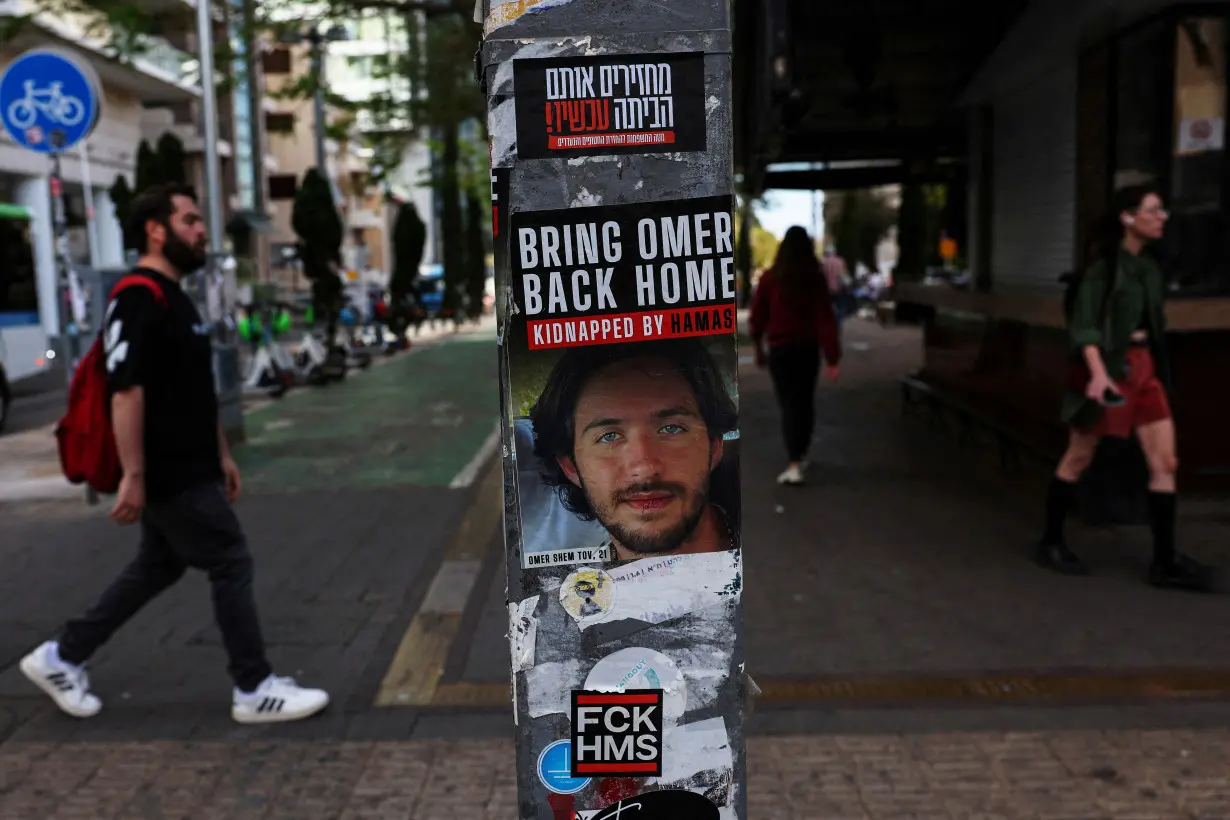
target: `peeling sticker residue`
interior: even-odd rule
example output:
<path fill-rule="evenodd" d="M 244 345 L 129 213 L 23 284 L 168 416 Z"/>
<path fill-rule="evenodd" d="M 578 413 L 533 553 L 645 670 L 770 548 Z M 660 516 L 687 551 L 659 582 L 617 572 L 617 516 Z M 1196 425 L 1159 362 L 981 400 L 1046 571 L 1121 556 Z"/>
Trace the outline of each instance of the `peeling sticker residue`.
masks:
<path fill-rule="evenodd" d="M 491 163 L 493 168 L 509 168 L 516 162 L 516 119 L 514 101 L 510 99 L 489 108 L 489 126 L 491 137 Z"/>
<path fill-rule="evenodd" d="M 573 200 L 570 207 L 588 207 L 600 205 L 602 202 L 602 198 L 590 193 L 588 189 L 583 187 Z"/>
<path fill-rule="evenodd" d="M 584 164 L 596 162 L 619 162 L 619 157 L 608 155 L 591 156 L 574 157 L 567 160 L 569 166 L 574 167 L 580 166 Z"/>
<path fill-rule="evenodd" d="M 721 106 L 721 102 L 718 97 L 711 95 L 706 102 L 706 113 L 711 115 Z"/>
<path fill-rule="evenodd" d="M 716 771 L 724 776 L 733 769 L 733 757 L 723 717 L 718 717 L 667 729 L 664 738 L 663 761 L 663 775 L 656 782 L 664 788 L 686 788 L 688 784 L 683 783 L 703 773 Z"/>
<path fill-rule="evenodd" d="M 740 561 L 737 553 L 722 553 L 677 555 L 672 557 L 643 559 L 622 566 L 609 572 L 616 588 L 614 603 L 604 617 L 582 620 L 577 625 L 583 631 L 599 623 L 629 619 L 656 624 L 737 599 L 740 588 Z"/>
<path fill-rule="evenodd" d="M 494 0 L 487 18 L 484 30 L 487 36 L 497 29 L 509 25 L 527 13 L 566 5 L 572 0 Z"/>
<path fill-rule="evenodd" d="M 520 602 L 508 604 L 510 622 L 509 631 L 513 671 L 520 672 L 530 669 L 534 664 L 538 626 L 538 621 L 534 614 L 540 599 L 539 594 Z"/>
<path fill-rule="evenodd" d="M 575 689 L 581 689 L 584 678 L 580 659 L 547 663 L 532 668 L 525 673 L 525 683 L 527 695 L 527 706 L 530 717 L 534 719 L 555 714 L 569 714 L 571 706 L 571 692 Z"/>

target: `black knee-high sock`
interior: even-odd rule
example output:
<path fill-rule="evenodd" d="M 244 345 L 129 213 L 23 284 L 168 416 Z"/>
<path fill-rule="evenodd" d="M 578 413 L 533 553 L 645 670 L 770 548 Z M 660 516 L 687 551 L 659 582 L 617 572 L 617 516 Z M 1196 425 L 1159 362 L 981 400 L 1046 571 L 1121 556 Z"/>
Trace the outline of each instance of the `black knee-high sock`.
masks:
<path fill-rule="evenodd" d="M 1046 522 L 1042 542 L 1047 545 L 1063 542 L 1063 532 L 1065 520 L 1075 498 L 1076 484 L 1062 479 L 1057 476 L 1053 476 L 1049 485 L 1046 504 Z"/>
<path fill-rule="evenodd" d="M 1170 566 L 1174 561 L 1176 553 L 1175 538 L 1176 510 L 1176 495 L 1172 492 L 1151 492 L 1148 497 L 1151 526 L 1153 537 L 1154 563 L 1164 566 Z"/>

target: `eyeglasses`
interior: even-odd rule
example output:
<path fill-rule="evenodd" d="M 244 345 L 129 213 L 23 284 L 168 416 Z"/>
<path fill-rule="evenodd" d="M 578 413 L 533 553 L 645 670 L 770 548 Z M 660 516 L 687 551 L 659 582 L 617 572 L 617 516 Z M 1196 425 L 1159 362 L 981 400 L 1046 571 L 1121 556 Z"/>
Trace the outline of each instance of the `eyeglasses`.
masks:
<path fill-rule="evenodd" d="M 1165 208 L 1159 207 L 1154 208 L 1143 209 L 1138 209 L 1137 213 L 1143 214 L 1149 216 L 1157 216 L 1163 218 L 1169 218 L 1169 213 Z"/>

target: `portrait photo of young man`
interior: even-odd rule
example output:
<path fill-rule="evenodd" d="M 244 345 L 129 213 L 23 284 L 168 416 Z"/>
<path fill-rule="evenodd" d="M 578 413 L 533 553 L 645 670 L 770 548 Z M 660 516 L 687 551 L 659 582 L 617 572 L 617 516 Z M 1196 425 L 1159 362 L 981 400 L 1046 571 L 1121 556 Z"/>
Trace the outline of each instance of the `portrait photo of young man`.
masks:
<path fill-rule="evenodd" d="M 614 560 L 623 561 L 674 554 L 720 552 L 739 548 L 737 472 L 728 468 L 737 435 L 737 408 L 718 367 L 703 341 L 688 339 L 617 345 L 598 345 L 569 348 L 555 364 L 530 415 L 542 484 L 554 491 L 563 507 L 582 521 L 596 521 L 606 530 Z M 578 546 L 556 543 L 556 549 Z"/>

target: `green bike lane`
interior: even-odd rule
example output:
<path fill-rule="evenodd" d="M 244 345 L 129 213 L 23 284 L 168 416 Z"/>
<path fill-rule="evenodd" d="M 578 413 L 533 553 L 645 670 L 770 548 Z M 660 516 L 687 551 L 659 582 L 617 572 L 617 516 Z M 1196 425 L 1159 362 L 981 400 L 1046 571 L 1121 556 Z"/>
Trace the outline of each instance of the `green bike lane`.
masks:
<path fill-rule="evenodd" d="M 260 493 L 348 488 L 358 489 L 408 485 L 446 488 L 476 457 L 495 431 L 498 413 L 496 341 L 491 333 L 467 333 L 424 345 L 387 362 L 377 362 L 369 371 L 354 371 L 343 381 L 324 387 L 304 387 L 245 414 L 246 442 L 234 449 L 249 492 Z"/>

